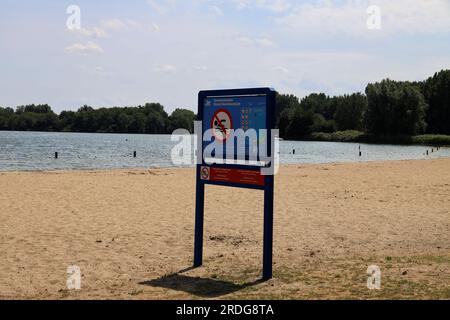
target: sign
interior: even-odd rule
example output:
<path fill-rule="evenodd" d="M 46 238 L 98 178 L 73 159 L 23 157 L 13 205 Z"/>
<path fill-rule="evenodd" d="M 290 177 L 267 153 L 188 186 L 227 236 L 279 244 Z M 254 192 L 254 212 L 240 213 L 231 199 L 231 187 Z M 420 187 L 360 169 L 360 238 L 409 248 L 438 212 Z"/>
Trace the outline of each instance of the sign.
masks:
<path fill-rule="evenodd" d="M 202 109 L 203 133 L 212 128 L 212 136 L 216 138 L 212 141 L 203 143 L 203 148 L 207 148 L 210 145 L 216 142 L 223 145 L 217 146 L 223 148 L 222 152 L 225 158 L 234 159 L 241 158 L 245 159 L 250 157 L 251 153 L 257 154 L 258 150 L 251 149 L 251 146 L 257 147 L 261 140 L 267 138 L 261 131 L 269 128 L 267 121 L 267 94 L 254 94 L 252 95 L 208 96 L 204 98 Z M 228 140 L 232 131 L 236 132 L 239 130 L 246 132 L 251 128 L 256 136 L 251 136 L 247 142 L 241 146 L 227 147 L 225 144 Z"/>
<path fill-rule="evenodd" d="M 202 135 L 198 148 L 200 162 L 197 166 L 194 268 L 202 265 L 203 253 L 203 240 L 205 185 L 211 185 L 264 190 L 264 220 L 263 279 L 267 280 L 272 277 L 273 219 L 274 176 L 262 170 L 269 166 L 273 166 L 275 157 L 271 150 L 275 140 L 272 130 L 275 126 L 275 91 L 268 88 L 259 88 L 255 89 L 248 89 L 205 91 L 199 92 L 198 115 L 199 121 L 202 121 Z"/>
<path fill-rule="evenodd" d="M 205 181 L 216 182 L 220 182 L 236 184 L 251 185 L 259 186 L 263 187 L 265 185 L 264 180 L 264 176 L 259 173 L 258 171 L 238 169 L 210 167 L 202 167 L 201 180 Z"/>

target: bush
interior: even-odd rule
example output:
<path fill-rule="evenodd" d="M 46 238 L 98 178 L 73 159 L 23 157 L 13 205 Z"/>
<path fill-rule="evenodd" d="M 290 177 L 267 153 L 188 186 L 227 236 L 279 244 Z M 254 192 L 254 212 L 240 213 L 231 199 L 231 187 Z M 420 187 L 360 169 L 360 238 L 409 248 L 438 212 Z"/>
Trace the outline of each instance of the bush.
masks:
<path fill-rule="evenodd" d="M 308 136 L 305 140 L 319 141 L 340 142 L 372 143 L 375 144 L 398 144 L 409 145 L 413 144 L 420 145 L 443 146 L 450 146 L 450 136 L 444 135 L 422 135 L 413 137 L 404 135 L 388 136 L 379 136 L 367 134 L 359 131 L 351 131 L 340 131 L 332 133 L 319 132 L 315 132 Z"/>
<path fill-rule="evenodd" d="M 450 136 L 446 135 L 419 135 L 421 136 L 417 136 L 413 137 L 413 143 L 416 144 L 430 145 L 441 146 L 450 146 Z"/>
<path fill-rule="evenodd" d="M 363 132 L 351 130 L 347 130 L 349 131 L 339 131 L 331 133 L 319 132 L 315 132 L 311 134 L 309 138 L 310 140 L 319 141 L 345 142 L 362 142 L 364 141 L 365 135 Z"/>

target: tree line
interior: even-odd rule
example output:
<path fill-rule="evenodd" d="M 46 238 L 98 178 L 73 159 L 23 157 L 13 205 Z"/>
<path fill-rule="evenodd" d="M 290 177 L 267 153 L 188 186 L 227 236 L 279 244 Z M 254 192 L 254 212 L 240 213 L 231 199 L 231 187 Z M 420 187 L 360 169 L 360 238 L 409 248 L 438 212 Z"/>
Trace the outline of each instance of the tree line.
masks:
<path fill-rule="evenodd" d="M 356 131 L 377 137 L 414 136 L 424 134 L 435 134 L 450 135 L 450 70 L 444 70 L 421 82 L 394 81 L 387 79 L 372 84 L 368 84 L 364 93 L 355 93 L 348 95 L 330 97 L 323 94 L 311 94 L 301 100 L 293 95 L 279 95 L 278 100 L 277 121 L 281 137 L 288 139 L 301 139 L 310 136 L 315 133 L 332 133 L 346 131 Z"/>
<path fill-rule="evenodd" d="M 51 106 L 45 105 L 36 105 L 18 106 L 15 111 L 11 108 L 0 108 L 0 130 L 31 131 L 51 131 L 74 132 L 101 133 L 131 133 L 162 134 L 171 133 L 174 129 L 183 128 L 193 132 L 193 124 L 196 117 L 195 113 L 189 110 L 183 109 L 177 109 L 169 116 L 162 105 L 158 103 L 148 103 L 142 106 L 132 107 L 121 107 L 93 109 L 91 106 L 84 106 L 75 111 L 64 111 L 57 115 L 52 111 Z"/>
<path fill-rule="evenodd" d="M 365 92 L 331 97 L 321 93 L 313 93 L 301 99 L 293 95 L 285 94 L 278 95 L 276 115 L 280 136 L 286 139 L 303 139 L 328 134 L 344 132 L 356 132 L 376 137 L 407 136 L 414 136 L 428 133 L 450 135 L 450 70 L 444 70 L 421 82 L 394 81 L 387 79 L 367 85 Z M 177 109 L 169 116 L 160 103 L 148 103 L 138 107 L 120 107 L 95 109 L 86 105 L 75 111 L 63 111 L 58 115 L 54 113 L 49 105 L 29 105 L 16 107 L 16 109 L 0 107 L 0 130 L 33 131 L 93 132 L 104 133 L 132 133 L 163 134 L 172 133 L 174 129 L 183 128 L 193 132 L 193 123 L 196 117 L 194 112 L 184 109 Z"/>

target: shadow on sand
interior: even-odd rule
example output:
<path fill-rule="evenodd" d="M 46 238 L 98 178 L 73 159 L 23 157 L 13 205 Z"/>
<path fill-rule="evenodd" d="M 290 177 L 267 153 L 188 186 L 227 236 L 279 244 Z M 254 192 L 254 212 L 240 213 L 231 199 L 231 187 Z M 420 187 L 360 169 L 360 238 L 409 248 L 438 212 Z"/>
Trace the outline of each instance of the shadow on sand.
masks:
<path fill-rule="evenodd" d="M 205 298 L 214 298 L 236 292 L 245 288 L 250 287 L 265 282 L 264 280 L 259 280 L 239 285 L 231 282 L 217 280 L 213 279 L 194 277 L 187 276 L 182 274 L 187 272 L 196 269 L 192 267 L 191 268 L 185 269 L 173 274 L 149 281 L 141 282 L 140 285 L 145 285 L 181 291 Z"/>

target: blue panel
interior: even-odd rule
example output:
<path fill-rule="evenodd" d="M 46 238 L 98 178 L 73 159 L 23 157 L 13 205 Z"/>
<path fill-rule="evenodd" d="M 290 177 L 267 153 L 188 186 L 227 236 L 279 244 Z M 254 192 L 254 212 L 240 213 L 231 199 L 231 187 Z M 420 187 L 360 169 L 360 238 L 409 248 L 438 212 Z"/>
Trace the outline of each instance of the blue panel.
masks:
<path fill-rule="evenodd" d="M 203 111 L 202 117 L 203 121 L 203 133 L 212 128 L 214 134 L 210 142 L 203 142 L 203 149 L 215 141 L 218 142 L 215 146 L 223 148 L 223 158 L 226 157 L 234 159 L 248 159 L 250 152 L 250 146 L 253 146 L 253 154 L 258 154 L 258 149 L 259 143 L 267 143 L 267 135 L 259 131 L 263 129 L 267 129 L 267 120 L 268 114 L 267 109 L 267 94 L 254 94 L 252 95 L 234 95 L 220 96 L 206 95 L 203 99 L 202 103 Z M 256 135 L 251 140 L 247 139 L 245 146 L 238 147 L 236 140 L 233 148 L 227 148 L 227 143 L 230 139 L 227 134 L 229 129 L 237 130 L 241 129 L 245 132 L 250 129 L 256 130 Z"/>

